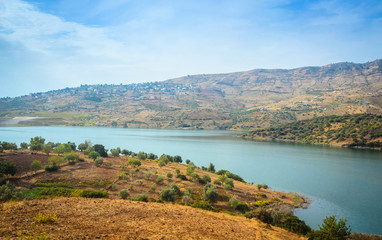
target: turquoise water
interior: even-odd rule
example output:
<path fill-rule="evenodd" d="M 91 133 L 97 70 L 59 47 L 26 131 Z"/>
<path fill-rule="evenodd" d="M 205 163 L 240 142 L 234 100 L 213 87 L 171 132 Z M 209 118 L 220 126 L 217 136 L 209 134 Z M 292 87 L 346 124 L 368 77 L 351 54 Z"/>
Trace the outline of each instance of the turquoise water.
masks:
<path fill-rule="evenodd" d="M 382 153 L 377 151 L 341 149 L 306 145 L 247 141 L 235 137 L 235 133 L 226 131 L 161 130 L 145 129 L 128 129 L 81 127 L 0 127 L 0 141 L 21 142 L 29 142 L 30 138 L 36 136 L 43 136 L 47 141 L 60 142 L 72 141 L 78 144 L 87 139 L 95 143 L 102 143 L 108 148 L 122 147 L 136 152 L 141 151 L 152 152 L 158 155 L 164 153 L 172 155 L 181 155 L 184 159 L 189 159 L 199 166 L 207 166 L 210 162 L 214 163 L 217 169 L 227 169 L 242 176 L 247 182 L 266 183 L 273 189 L 288 192 L 299 192 L 312 199 L 309 209 L 296 211 L 296 215 L 307 222 L 311 227 L 316 228 L 328 214 L 347 218 L 354 231 L 378 234 L 382 234 Z"/>

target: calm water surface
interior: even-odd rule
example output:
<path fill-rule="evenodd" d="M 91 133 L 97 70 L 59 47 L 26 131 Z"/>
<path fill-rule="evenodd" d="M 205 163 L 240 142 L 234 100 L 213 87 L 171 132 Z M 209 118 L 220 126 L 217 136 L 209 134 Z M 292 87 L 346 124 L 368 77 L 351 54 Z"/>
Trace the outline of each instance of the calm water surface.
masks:
<path fill-rule="evenodd" d="M 18 144 L 24 141 L 29 142 L 30 138 L 36 136 L 43 136 L 47 141 L 60 142 L 72 141 L 78 144 L 88 139 L 95 143 L 100 143 L 109 148 L 122 147 L 136 152 L 141 151 L 152 152 L 158 155 L 164 153 L 172 155 L 181 155 L 184 159 L 189 159 L 199 166 L 207 166 L 210 162 L 214 163 L 217 169 L 227 169 L 242 176 L 247 182 L 266 183 L 273 189 L 288 192 L 299 192 L 311 198 L 312 202 L 309 208 L 305 210 L 297 210 L 296 215 L 307 222 L 312 227 L 316 229 L 326 215 L 335 215 L 347 218 L 352 227 L 353 231 L 382 234 L 382 153 L 377 151 L 341 149 L 303 145 L 246 141 L 235 137 L 235 133 L 224 131 L 161 130 L 145 129 L 124 129 L 81 127 L 0 127 L 0 141 L 10 141 Z"/>

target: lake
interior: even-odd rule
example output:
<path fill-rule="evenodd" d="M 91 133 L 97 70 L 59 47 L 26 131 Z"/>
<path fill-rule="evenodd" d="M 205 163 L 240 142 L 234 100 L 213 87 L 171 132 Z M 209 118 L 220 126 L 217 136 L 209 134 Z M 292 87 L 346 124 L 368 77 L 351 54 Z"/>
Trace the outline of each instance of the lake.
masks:
<path fill-rule="evenodd" d="M 296 215 L 307 222 L 315 230 L 325 216 L 332 215 L 347 218 L 353 231 L 377 234 L 382 234 L 382 153 L 377 151 L 342 149 L 298 144 L 257 142 L 240 139 L 235 137 L 236 132 L 222 131 L 166 130 L 150 129 L 129 129 L 85 127 L 0 127 L 0 141 L 6 141 L 20 143 L 29 141 L 32 136 L 43 136 L 47 141 L 58 142 L 72 141 L 78 144 L 90 139 L 93 144 L 98 143 L 105 145 L 108 149 L 117 147 L 124 148 L 137 152 L 142 151 L 155 153 L 159 156 L 163 153 L 182 156 L 184 160 L 189 159 L 199 166 L 208 166 L 210 162 L 214 163 L 217 169 L 226 169 L 243 177 L 247 182 L 262 183 L 269 185 L 272 189 L 287 192 L 299 192 L 313 200 L 308 209 L 295 211 Z"/>

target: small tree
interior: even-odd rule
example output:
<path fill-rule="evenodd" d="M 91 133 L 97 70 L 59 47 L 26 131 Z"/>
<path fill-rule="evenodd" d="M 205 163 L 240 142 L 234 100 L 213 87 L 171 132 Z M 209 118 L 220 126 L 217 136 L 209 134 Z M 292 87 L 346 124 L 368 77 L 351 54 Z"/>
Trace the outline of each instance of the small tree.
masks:
<path fill-rule="evenodd" d="M 120 190 L 120 191 L 118 195 L 123 199 L 128 199 L 126 198 L 130 196 L 130 195 L 129 191 L 127 189 L 124 189 Z"/>
<path fill-rule="evenodd" d="M 137 156 L 139 160 L 146 160 L 147 158 L 147 154 L 146 153 L 141 151 L 141 152 L 138 153 Z"/>
<path fill-rule="evenodd" d="M 177 155 L 176 154 L 173 158 L 173 161 L 177 163 L 182 163 L 183 161 L 181 156 Z"/>
<path fill-rule="evenodd" d="M 215 171 L 215 167 L 213 163 L 210 163 L 209 168 L 208 166 L 207 171 L 214 173 L 215 173 L 216 169 Z"/>
<path fill-rule="evenodd" d="M 158 184 L 162 184 L 164 180 L 164 177 L 162 176 L 158 176 L 156 179 L 156 183 Z"/>
<path fill-rule="evenodd" d="M 94 151 L 98 152 L 99 153 L 101 157 L 108 157 L 107 152 L 107 151 L 103 145 L 101 144 L 95 144 L 93 147 Z"/>
<path fill-rule="evenodd" d="M 132 158 L 128 160 L 128 164 L 131 165 L 135 166 L 136 167 L 142 166 L 141 165 L 141 161 L 135 158 Z"/>
<path fill-rule="evenodd" d="M 35 136 L 37 137 L 31 138 L 30 143 L 30 150 L 33 151 L 41 151 L 43 146 L 45 142 L 45 139 L 40 136 L 41 137 Z"/>
<path fill-rule="evenodd" d="M 110 150 L 113 157 L 119 157 L 120 151 L 117 149 L 112 149 Z"/>
<path fill-rule="evenodd" d="M 97 152 L 93 151 L 89 153 L 88 157 L 93 159 L 94 160 L 98 157 L 100 157 L 100 154 Z"/>
<path fill-rule="evenodd" d="M 342 218 L 340 218 L 337 222 L 337 220 L 336 216 L 328 216 L 323 220 L 323 224 L 319 226 L 319 230 L 311 231 L 308 235 L 309 239 L 316 240 L 346 240 L 348 235 L 350 235 L 351 231 L 351 227 L 346 225 L 347 220 Z"/>
<path fill-rule="evenodd" d="M 168 186 L 163 188 L 160 192 L 160 198 L 164 201 L 174 202 L 179 194 L 180 194 L 180 189 L 176 183 L 172 183 L 172 184 Z"/>
<path fill-rule="evenodd" d="M 187 165 L 186 174 L 186 175 L 191 176 L 192 173 L 194 173 L 194 169 L 196 168 L 193 162 L 191 162 Z"/>
<path fill-rule="evenodd" d="M 218 196 L 219 196 L 216 189 L 216 186 L 212 185 L 209 183 L 208 183 L 204 186 L 203 193 L 203 200 L 207 201 L 211 203 L 213 203 L 217 202 Z"/>
<path fill-rule="evenodd" d="M 95 160 L 95 164 L 98 166 L 102 165 L 103 163 L 103 158 L 99 156 L 99 158 L 98 156 Z"/>
<path fill-rule="evenodd" d="M 20 148 L 23 149 L 28 149 L 29 145 L 27 144 L 29 143 L 24 142 L 20 143 Z"/>
<path fill-rule="evenodd" d="M 228 205 L 234 209 L 236 209 L 236 208 L 239 202 L 233 195 L 229 200 L 228 204 L 230 204 Z"/>
<path fill-rule="evenodd" d="M 203 175 L 202 180 L 207 183 L 210 183 L 211 181 L 211 179 L 209 175 Z"/>
<path fill-rule="evenodd" d="M 0 161 L 0 178 L 2 174 L 7 175 L 12 175 L 12 176 L 16 174 L 17 170 L 17 167 L 15 163 Z"/>
<path fill-rule="evenodd" d="M 42 167 L 41 161 L 37 160 L 33 160 L 30 166 L 31 171 L 35 172 L 43 168 Z"/>
<path fill-rule="evenodd" d="M 174 175 L 170 172 L 167 173 L 167 178 L 171 179 L 173 176 Z"/>

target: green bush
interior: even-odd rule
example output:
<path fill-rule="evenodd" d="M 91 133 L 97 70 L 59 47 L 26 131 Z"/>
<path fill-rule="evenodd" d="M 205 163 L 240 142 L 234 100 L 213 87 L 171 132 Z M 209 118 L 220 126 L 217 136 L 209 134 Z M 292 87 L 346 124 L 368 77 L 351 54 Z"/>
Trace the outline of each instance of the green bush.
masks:
<path fill-rule="evenodd" d="M 209 183 L 208 183 L 204 186 L 203 193 L 203 200 L 208 202 L 213 203 L 217 202 L 218 198 L 218 193 L 216 189 L 216 186 L 212 185 Z"/>
<path fill-rule="evenodd" d="M 219 179 L 215 179 L 217 180 L 214 180 L 213 184 L 218 185 L 222 185 L 221 181 Z"/>
<path fill-rule="evenodd" d="M 273 220 L 273 225 L 280 227 L 292 232 L 305 235 L 309 232 L 311 231 L 311 229 L 306 223 L 295 216 L 285 216 L 279 213 L 276 213 Z"/>
<path fill-rule="evenodd" d="M 33 160 L 30 166 L 31 171 L 35 172 L 43 168 L 42 167 L 41 161 L 37 160 Z"/>
<path fill-rule="evenodd" d="M 270 201 L 266 200 L 257 200 L 259 201 L 255 201 L 254 204 L 255 205 L 259 207 L 263 207 L 269 205 L 270 203 Z"/>
<path fill-rule="evenodd" d="M 247 204 L 248 203 L 243 202 L 239 202 L 236 207 L 235 209 L 243 213 L 244 213 L 250 210 Z"/>
<path fill-rule="evenodd" d="M 128 160 L 128 164 L 131 165 L 138 167 L 141 166 L 141 161 L 140 160 L 135 158 L 132 158 Z"/>
<path fill-rule="evenodd" d="M 161 200 L 169 202 L 174 202 L 176 199 L 177 195 L 174 190 L 169 187 L 164 187 L 160 192 L 160 196 Z"/>
<path fill-rule="evenodd" d="M 182 180 L 187 180 L 187 177 L 185 175 L 181 174 L 180 174 L 176 176 L 178 177 L 177 178 L 181 179 Z"/>
<path fill-rule="evenodd" d="M 152 172 L 147 172 L 145 175 L 145 177 L 148 181 L 150 179 L 152 174 L 150 173 Z"/>
<path fill-rule="evenodd" d="M 258 208 L 251 211 L 249 211 L 245 213 L 245 217 L 250 218 L 256 218 L 261 221 L 269 224 L 273 222 L 273 219 L 270 213 L 266 210 L 262 208 Z"/>
<path fill-rule="evenodd" d="M 132 198 L 130 199 L 133 201 L 139 201 L 148 202 L 148 197 L 147 193 L 141 193 L 143 194 L 138 194 L 136 195 Z"/>
<path fill-rule="evenodd" d="M 109 198 L 109 196 L 107 192 L 99 191 L 87 190 L 83 190 L 80 194 L 81 197 L 88 198 Z"/>
<path fill-rule="evenodd" d="M 46 170 L 44 171 L 50 172 L 57 171 L 59 168 L 56 163 L 54 163 L 50 165 L 46 165 L 44 169 Z"/>
<path fill-rule="evenodd" d="M 351 227 L 346 225 L 347 220 L 342 218 L 340 218 L 337 222 L 337 220 L 336 216 L 329 216 L 324 219 L 322 225 L 319 225 L 319 230 L 315 230 L 308 233 L 308 235 L 309 239 L 316 240 L 346 240 L 348 235 L 350 235 L 351 231 Z"/>
<path fill-rule="evenodd" d="M 49 224 L 56 223 L 57 221 L 57 216 L 52 214 L 46 214 L 48 215 L 42 214 L 40 211 L 36 217 L 35 216 L 35 221 L 38 223 L 42 224 L 49 223 Z"/>
<path fill-rule="evenodd" d="M 128 199 L 126 198 L 130 196 L 130 193 L 127 189 L 124 189 L 120 190 L 118 195 L 123 199 Z"/>
<path fill-rule="evenodd" d="M 164 180 L 164 177 L 162 176 L 158 176 L 156 179 L 156 183 L 158 184 L 162 184 Z"/>
<path fill-rule="evenodd" d="M 93 159 L 94 160 L 98 157 L 100 157 L 100 154 L 99 153 L 95 151 L 91 151 L 88 155 L 88 157 Z"/>
<path fill-rule="evenodd" d="M 239 202 L 233 195 L 229 200 L 228 205 L 233 208 L 236 209 L 236 208 L 239 203 Z"/>
<path fill-rule="evenodd" d="M 211 211 L 217 212 L 217 210 L 208 203 L 203 201 L 197 201 L 192 204 L 190 206 L 194 208 L 198 208 Z"/>
<path fill-rule="evenodd" d="M 2 174 L 7 175 L 12 175 L 12 176 L 16 174 L 17 170 L 17 167 L 15 163 L 8 162 L 2 161 L 0 161 L 0 177 Z"/>
<path fill-rule="evenodd" d="M 13 198 L 23 199 L 22 194 L 15 189 L 15 186 L 7 181 L 4 185 L 0 186 L 0 202 L 4 202 L 12 199 Z"/>
<path fill-rule="evenodd" d="M 96 158 L 95 161 L 96 166 L 99 166 L 103 164 L 103 158 L 99 156 L 99 157 Z"/>
<path fill-rule="evenodd" d="M 173 176 L 174 175 L 170 172 L 168 172 L 166 176 L 167 176 L 167 178 L 171 179 Z"/>
<path fill-rule="evenodd" d="M 153 192 L 155 192 L 156 188 L 156 184 L 154 183 L 150 185 L 150 190 Z"/>
<path fill-rule="evenodd" d="M 203 175 L 202 180 L 207 183 L 207 182 L 210 183 L 211 183 L 211 179 L 209 175 Z"/>

